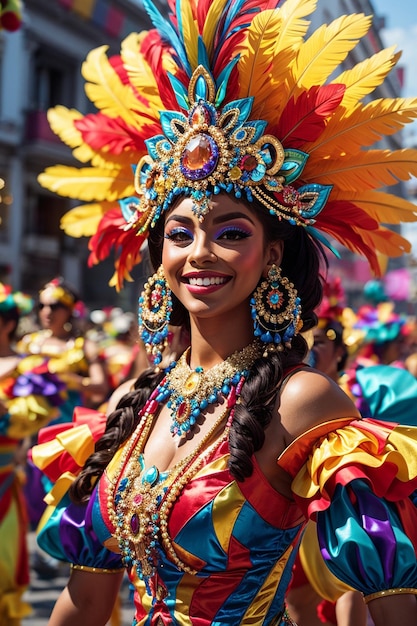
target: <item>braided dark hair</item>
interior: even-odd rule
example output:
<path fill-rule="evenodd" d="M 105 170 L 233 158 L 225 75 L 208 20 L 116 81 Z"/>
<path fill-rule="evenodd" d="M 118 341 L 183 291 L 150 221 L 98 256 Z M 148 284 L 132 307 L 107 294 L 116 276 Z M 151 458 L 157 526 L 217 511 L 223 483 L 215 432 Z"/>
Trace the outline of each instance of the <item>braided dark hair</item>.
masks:
<path fill-rule="evenodd" d="M 236 406 L 229 439 L 230 447 L 230 473 L 238 480 L 243 480 L 253 472 L 252 455 L 263 446 L 265 436 L 264 432 L 271 420 L 279 387 L 287 368 L 302 361 L 307 354 L 307 344 L 300 334 L 293 339 L 291 350 L 276 353 L 257 359 L 242 390 L 241 401 Z M 286 220 L 279 221 L 261 206 L 257 206 L 257 216 L 263 224 L 266 243 L 280 240 L 284 241 L 284 252 L 281 264 L 282 274 L 293 282 L 301 299 L 303 332 L 312 328 L 318 323 L 314 310 L 322 299 L 322 282 L 320 278 L 320 262 L 326 263 L 326 258 L 320 244 L 312 240 L 304 228 L 291 226 Z M 89 459 L 86 466 L 71 488 L 71 495 L 75 501 L 85 500 L 91 492 L 94 483 L 120 446 L 132 433 L 137 425 L 140 411 L 152 391 L 162 379 L 163 374 L 149 370 L 138 378 L 132 391 L 122 398 L 115 411 L 109 416 L 105 433 L 96 446 L 95 452 Z M 155 271 L 162 261 L 163 223 L 160 219 L 154 228 L 150 230 L 148 242 L 150 260 Z M 189 328 L 189 316 L 187 310 L 173 294 L 172 324 Z"/>

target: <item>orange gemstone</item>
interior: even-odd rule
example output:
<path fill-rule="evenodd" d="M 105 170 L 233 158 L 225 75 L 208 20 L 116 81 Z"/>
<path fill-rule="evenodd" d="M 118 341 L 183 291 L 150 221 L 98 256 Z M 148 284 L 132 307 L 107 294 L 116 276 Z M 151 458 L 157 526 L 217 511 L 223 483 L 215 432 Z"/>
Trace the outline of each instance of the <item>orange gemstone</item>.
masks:
<path fill-rule="evenodd" d="M 202 169 L 212 159 L 213 153 L 211 144 L 207 136 L 199 134 L 188 142 L 183 154 L 183 165 L 189 170 L 193 171 Z"/>
<path fill-rule="evenodd" d="M 205 123 L 209 125 L 210 119 L 210 117 L 208 112 L 203 106 L 199 105 L 198 105 L 193 112 L 191 116 L 191 122 L 192 124 L 197 126 Z"/>

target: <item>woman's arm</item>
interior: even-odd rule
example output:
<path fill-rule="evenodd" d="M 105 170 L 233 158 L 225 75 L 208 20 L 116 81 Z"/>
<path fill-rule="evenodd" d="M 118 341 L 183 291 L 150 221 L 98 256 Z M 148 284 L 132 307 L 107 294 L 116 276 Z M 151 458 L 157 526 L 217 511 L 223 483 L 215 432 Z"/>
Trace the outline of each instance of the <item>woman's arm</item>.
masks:
<path fill-rule="evenodd" d="M 396 626 L 400 625 L 417 626 L 417 603 L 416 596 L 412 594 L 398 594 L 396 595 L 381 596 L 369 602 L 368 607 L 375 626 Z"/>
<path fill-rule="evenodd" d="M 123 570 L 119 573 L 96 573 L 73 569 L 67 585 L 59 597 L 52 612 L 48 626 L 105 626 L 109 620 L 118 595 L 123 576 Z"/>

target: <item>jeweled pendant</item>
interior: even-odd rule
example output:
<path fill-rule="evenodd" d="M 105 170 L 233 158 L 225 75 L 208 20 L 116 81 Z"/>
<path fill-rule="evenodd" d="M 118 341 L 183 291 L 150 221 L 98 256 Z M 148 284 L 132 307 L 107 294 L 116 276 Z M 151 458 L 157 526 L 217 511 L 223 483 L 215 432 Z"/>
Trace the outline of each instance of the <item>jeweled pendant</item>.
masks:
<path fill-rule="evenodd" d="M 188 401 L 184 400 L 179 404 L 176 415 L 176 421 L 180 424 L 184 423 L 189 417 L 191 412 L 191 407 Z"/>
<path fill-rule="evenodd" d="M 186 145 L 183 153 L 181 157 L 180 168 L 183 175 L 191 180 L 199 180 L 208 177 L 215 169 L 217 165 L 219 157 L 219 150 L 217 145 L 213 138 L 209 135 L 200 133 L 191 139 Z"/>
<path fill-rule="evenodd" d="M 130 526 L 131 530 L 134 535 L 138 535 L 140 527 L 140 525 L 139 516 L 135 513 L 131 516 L 130 522 Z"/>
<path fill-rule="evenodd" d="M 194 371 L 189 375 L 184 384 L 183 395 L 188 396 L 194 394 L 198 387 L 200 383 L 202 375 L 202 372 Z"/>

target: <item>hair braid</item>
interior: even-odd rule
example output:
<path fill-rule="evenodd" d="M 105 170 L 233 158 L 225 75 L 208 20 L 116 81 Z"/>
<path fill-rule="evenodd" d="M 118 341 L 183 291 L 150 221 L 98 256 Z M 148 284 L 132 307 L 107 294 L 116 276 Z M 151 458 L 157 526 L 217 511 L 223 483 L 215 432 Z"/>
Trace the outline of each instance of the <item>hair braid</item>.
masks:
<path fill-rule="evenodd" d="M 134 389 L 123 396 L 115 409 L 108 417 L 104 434 L 96 443 L 95 450 L 90 456 L 79 475 L 71 486 L 70 491 L 71 499 L 75 502 L 82 502 L 88 500 L 96 481 L 102 474 L 105 468 L 119 448 L 130 436 L 134 431 L 139 421 L 140 412 L 153 390 L 158 384 L 165 373 L 147 369 L 135 382 Z"/>

